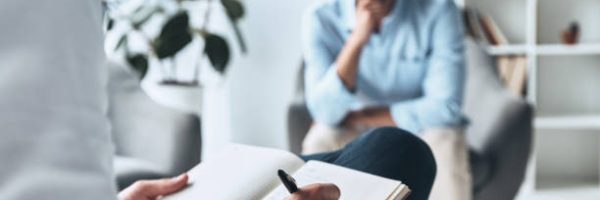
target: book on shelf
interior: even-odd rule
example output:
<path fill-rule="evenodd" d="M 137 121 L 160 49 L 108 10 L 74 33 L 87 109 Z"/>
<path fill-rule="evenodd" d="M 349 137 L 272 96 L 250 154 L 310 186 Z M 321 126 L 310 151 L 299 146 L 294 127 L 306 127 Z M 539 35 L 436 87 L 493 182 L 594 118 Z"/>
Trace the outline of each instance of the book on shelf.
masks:
<path fill-rule="evenodd" d="M 519 96 L 523 96 L 525 92 L 526 87 L 527 73 L 527 58 L 524 56 L 501 56 L 497 58 L 497 69 L 499 77 L 502 83 L 513 93 Z"/>
<path fill-rule="evenodd" d="M 507 84 L 510 91 L 519 96 L 523 95 L 524 94 L 527 76 L 527 58 L 523 56 L 519 56 L 517 57 L 513 59 L 515 59 L 514 63 L 511 78 L 509 83 Z"/>
<path fill-rule="evenodd" d="M 470 8 L 465 8 L 464 11 L 465 27 L 466 25 L 467 32 L 474 40 L 480 43 L 484 46 L 490 45 L 487 39 L 484 31 L 482 27 L 481 28 L 480 17 L 481 19 L 480 14 L 477 10 Z"/>
<path fill-rule="evenodd" d="M 500 80 L 504 83 L 506 83 L 510 82 L 511 76 L 512 76 L 513 66 L 515 59 L 509 56 L 500 56 L 502 57 L 497 57 L 497 69 Z"/>
<path fill-rule="evenodd" d="M 310 161 L 306 162 L 292 153 L 282 150 L 242 145 L 231 145 L 218 155 L 198 165 L 189 171 L 190 185 L 182 191 L 166 196 L 163 200 L 219 199 L 226 200 L 248 199 L 279 200 L 289 196 L 289 192 L 285 189 L 278 177 L 277 170 L 281 169 L 291 173 L 299 187 L 314 183 L 332 183 L 338 186 L 341 192 L 340 199 L 353 200 L 373 199 L 390 200 L 404 200 L 410 193 L 410 189 L 399 181 L 373 175 L 343 167 L 318 161 Z"/>
<path fill-rule="evenodd" d="M 483 15 L 475 9 L 471 8 L 465 8 L 464 14 L 465 24 L 468 34 L 472 36 L 476 40 L 481 43 L 485 46 L 492 45 L 497 46 L 504 45 L 508 45 L 509 41 L 496 22 L 491 16 L 487 15 Z"/>
<path fill-rule="evenodd" d="M 509 43 L 508 39 L 491 16 L 479 13 L 476 9 L 470 8 L 465 8 L 464 15 L 465 24 L 468 34 L 474 38 L 481 46 L 499 46 L 508 45 Z M 520 96 L 525 94 L 527 75 L 527 58 L 524 56 L 498 56 L 496 62 L 496 68 L 501 81 L 511 92 Z"/>
<path fill-rule="evenodd" d="M 499 46 L 502 45 L 507 45 L 509 44 L 508 40 L 497 24 L 493 19 L 491 16 L 487 15 L 483 16 L 480 20 L 482 27 L 488 40 L 490 44 Z"/>

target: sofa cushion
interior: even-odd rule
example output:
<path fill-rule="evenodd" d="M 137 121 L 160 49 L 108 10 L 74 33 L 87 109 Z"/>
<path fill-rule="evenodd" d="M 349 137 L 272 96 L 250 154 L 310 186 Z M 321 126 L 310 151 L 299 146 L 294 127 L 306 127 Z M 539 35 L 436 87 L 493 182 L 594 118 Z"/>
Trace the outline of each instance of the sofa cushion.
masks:
<path fill-rule="evenodd" d="M 135 73 L 125 66 L 112 62 L 108 64 L 109 72 L 109 81 L 108 85 L 109 97 L 109 107 L 108 116 L 111 122 L 114 141 L 117 155 L 139 159 L 155 164 L 173 175 L 187 171 L 200 161 L 201 142 L 200 131 L 200 120 L 195 114 L 183 112 L 162 105 L 152 100 L 140 87 L 139 80 Z"/>
<path fill-rule="evenodd" d="M 502 119 L 502 111 L 510 101 L 510 94 L 506 92 L 501 83 L 495 70 L 493 58 L 486 53 L 476 42 L 469 38 L 465 40 L 466 49 L 467 69 L 468 73 L 464 101 L 463 111 L 469 118 L 471 122 L 466 130 L 467 138 L 470 151 L 470 160 L 475 192 L 491 179 L 493 172 L 493 154 L 489 152 L 488 146 L 500 132 L 494 130 Z"/>
<path fill-rule="evenodd" d="M 476 43 L 472 39 L 467 39 L 466 44 L 467 72 L 468 70 L 466 89 L 464 100 L 463 111 L 469 118 L 471 122 L 466 131 L 469 146 L 477 153 L 484 153 L 486 146 L 491 138 L 495 137 L 494 134 L 501 134 L 494 129 L 498 126 L 496 124 L 502 121 L 503 117 L 503 111 L 514 99 L 511 94 L 504 89 L 496 73 L 493 59 Z"/>
<path fill-rule="evenodd" d="M 160 167 L 153 163 L 139 159 L 134 158 L 130 157 L 119 156 L 115 156 L 113 164 L 114 169 L 116 177 L 118 177 L 117 184 L 120 190 L 124 189 L 133 183 L 138 180 L 145 179 L 154 179 L 168 177 L 169 173 Z"/>

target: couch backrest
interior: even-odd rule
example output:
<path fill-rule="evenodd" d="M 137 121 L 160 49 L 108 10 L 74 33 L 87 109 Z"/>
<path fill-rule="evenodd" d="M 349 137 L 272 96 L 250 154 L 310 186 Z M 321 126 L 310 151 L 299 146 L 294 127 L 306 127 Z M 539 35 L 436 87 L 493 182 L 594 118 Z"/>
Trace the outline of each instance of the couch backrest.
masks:
<path fill-rule="evenodd" d="M 467 130 L 468 142 L 472 150 L 482 152 L 491 151 L 503 142 L 503 138 L 510 137 L 506 131 L 511 131 L 520 126 L 519 121 L 515 121 L 520 117 L 524 117 L 525 121 L 520 122 L 526 125 L 531 123 L 531 109 L 529 105 L 525 100 L 510 93 L 502 84 L 497 73 L 493 58 L 486 53 L 479 45 L 469 38 L 465 39 L 466 50 L 465 54 L 467 63 L 467 80 L 466 84 L 463 108 L 464 113 L 468 116 L 471 122 Z"/>
<path fill-rule="evenodd" d="M 112 127 L 113 139 L 115 143 L 117 155 L 136 158 L 151 162 L 171 173 L 180 173 L 188 170 L 200 161 L 201 143 L 199 119 L 195 114 L 185 113 L 166 107 L 155 102 L 143 91 L 135 74 L 129 69 L 112 62 L 109 66 L 109 116 Z"/>

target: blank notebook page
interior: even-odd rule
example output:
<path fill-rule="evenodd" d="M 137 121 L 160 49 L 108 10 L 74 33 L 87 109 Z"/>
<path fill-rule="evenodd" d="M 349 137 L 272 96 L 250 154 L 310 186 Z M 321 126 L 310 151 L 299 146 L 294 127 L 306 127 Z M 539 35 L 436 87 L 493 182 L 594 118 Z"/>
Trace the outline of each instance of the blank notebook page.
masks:
<path fill-rule="evenodd" d="M 277 170 L 282 169 L 290 171 L 294 171 L 298 168 L 303 165 L 303 161 L 299 158 L 292 154 L 284 151 L 257 147 L 252 147 L 241 145 L 235 145 L 230 147 L 221 154 L 213 159 L 204 162 L 188 172 L 192 185 L 182 191 L 167 197 L 165 200 L 182 200 L 205 199 L 233 200 L 248 199 L 260 199 L 267 194 L 279 184 L 277 176 Z"/>

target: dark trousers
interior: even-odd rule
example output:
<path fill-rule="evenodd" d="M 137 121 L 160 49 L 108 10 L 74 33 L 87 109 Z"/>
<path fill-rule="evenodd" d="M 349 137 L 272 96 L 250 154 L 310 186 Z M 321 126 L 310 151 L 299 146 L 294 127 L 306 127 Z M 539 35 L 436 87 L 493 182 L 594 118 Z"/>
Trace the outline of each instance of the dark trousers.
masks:
<path fill-rule="evenodd" d="M 332 152 L 303 156 L 304 161 L 313 160 L 317 160 L 333 164 L 400 181 L 408 186 L 412 191 L 409 200 L 427 200 L 435 177 L 436 169 L 435 161 L 432 153 L 427 144 L 419 138 L 410 133 L 400 129 L 390 127 L 374 129 L 370 132 L 364 134 L 340 150 Z"/>

